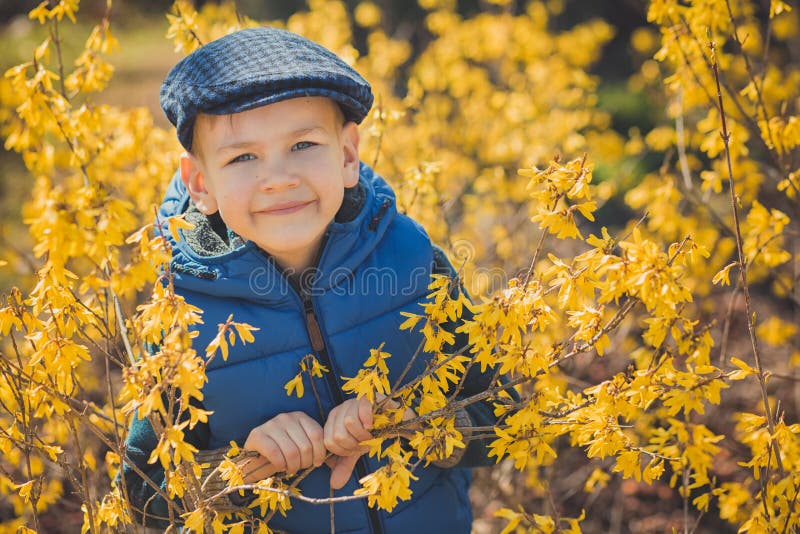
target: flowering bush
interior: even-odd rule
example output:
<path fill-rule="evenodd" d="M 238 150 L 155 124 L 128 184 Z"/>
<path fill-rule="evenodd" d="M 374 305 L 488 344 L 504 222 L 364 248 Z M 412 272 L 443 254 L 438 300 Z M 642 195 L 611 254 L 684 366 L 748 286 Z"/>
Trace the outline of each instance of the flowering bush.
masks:
<path fill-rule="evenodd" d="M 560 3 L 490 1 L 491 9 L 468 19 L 459 15 L 453 0 L 420 0 L 431 41 L 416 55 L 408 43 L 385 33 L 379 6 L 365 0 L 351 15 L 339 0 L 309 0 L 309 10 L 272 23 L 317 40 L 353 64 L 372 83 L 378 102 L 363 127 L 362 158 L 394 182 L 400 208 L 424 224 L 435 241 L 446 244 L 475 300 L 453 295 L 454 279 L 434 277 L 429 302 L 416 314 L 408 314 L 401 328 L 423 331 L 423 350 L 435 355 L 426 373 L 400 386 L 390 383 L 383 348 L 373 346 L 359 375 L 348 379 L 346 390 L 371 399 L 381 394 L 398 402 L 379 401 L 370 453 L 389 460 L 384 468 L 364 478 L 357 494 L 387 511 L 412 494 L 415 466 L 449 456 L 471 439 L 490 438 L 491 452 L 527 489 L 496 510 L 506 532 L 579 532 L 583 521 L 598 525 L 588 507 L 619 479 L 662 485 L 681 503 L 677 528 L 687 532 L 722 522 L 746 532 L 796 532 L 800 527 L 800 428 L 794 387 L 798 380 L 798 206 L 800 129 L 796 48 L 800 20 L 785 2 L 772 0 L 766 13 L 753 0 L 653 1 L 632 45 L 642 56 L 641 70 L 628 82 L 666 110 L 663 122 L 643 135 L 635 128 L 625 138 L 611 130 L 609 115 L 596 107 L 596 78 L 587 72 L 614 29 L 598 19 L 555 33 L 549 23 Z M 167 241 L 154 221 L 154 208 L 177 162 L 178 145 L 172 133 L 156 127 L 148 111 L 93 103 L 114 73 L 111 3 L 72 66 L 62 61 L 60 28 L 75 21 L 79 0 L 44 1 L 28 15 L 51 31 L 26 62 L 8 70 L 0 86 L 0 121 L 6 149 L 20 153 L 35 185 L 24 212 L 39 263 L 30 287 L 6 291 L 0 312 L 0 490 L 14 511 L 2 528 L 43 531 L 43 517 L 74 491 L 82 503 L 84 531 L 127 530 L 134 518 L 123 487 L 115 483 L 130 417 L 148 417 L 161 440 L 150 460 L 164 466 L 171 520 L 195 531 L 269 531 L 269 518 L 299 498 L 291 479 L 278 476 L 245 486 L 234 445 L 220 468 L 230 493 L 248 487 L 258 495 L 250 509 L 226 515 L 216 512 L 200 491 L 205 480 L 183 433 L 210 415 L 190 402 L 201 398 L 207 363 L 259 338 L 259 328 L 229 318 L 209 347 L 192 347 L 192 326 L 202 321 L 202 311 L 187 304 L 172 288 Z M 186 0 L 176 0 L 169 14 L 169 36 L 182 53 L 239 28 L 256 24 L 228 4 L 207 4 L 199 12 Z M 663 163 L 623 194 L 636 218 L 619 229 L 593 226 L 597 210 L 624 185 L 628 166 L 649 153 L 663 154 Z M 464 429 L 455 425 L 458 407 L 491 399 L 501 420 L 496 427 Z M 490 389 L 457 401 L 462 378 L 473 365 L 495 373 Z M 300 396 L 326 369 L 308 356 L 285 391 Z M 466 307 L 473 313 L 460 327 L 470 344 L 456 348 L 442 324 L 460 317 Z M 581 467 L 566 477 L 558 463 L 578 452 Z M 620 175 L 595 184 L 593 160 Z M 365 52 L 353 48 L 353 23 L 367 34 Z M 175 235 L 189 223 L 176 217 L 165 224 Z M 500 469 L 481 479 L 503 485 Z M 401 421 L 406 406 L 414 406 L 417 418 Z"/>

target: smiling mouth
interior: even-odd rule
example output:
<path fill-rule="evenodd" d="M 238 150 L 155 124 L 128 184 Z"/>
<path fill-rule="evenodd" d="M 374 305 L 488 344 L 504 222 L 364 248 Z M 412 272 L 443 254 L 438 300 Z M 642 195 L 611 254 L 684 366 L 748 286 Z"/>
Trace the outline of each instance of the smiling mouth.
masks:
<path fill-rule="evenodd" d="M 289 202 L 281 203 L 259 211 L 261 213 L 271 215 L 279 215 L 290 214 L 301 210 L 312 203 L 314 201 L 293 201 Z"/>

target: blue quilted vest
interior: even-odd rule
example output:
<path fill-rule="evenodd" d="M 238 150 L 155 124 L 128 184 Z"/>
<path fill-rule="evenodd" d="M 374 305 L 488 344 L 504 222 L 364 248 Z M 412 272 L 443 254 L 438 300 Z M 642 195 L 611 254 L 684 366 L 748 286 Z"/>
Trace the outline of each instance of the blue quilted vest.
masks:
<path fill-rule="evenodd" d="M 403 320 L 400 311 L 420 312 L 419 303 L 425 299 L 433 262 L 431 242 L 421 226 L 396 210 L 394 193 L 386 182 L 362 162 L 359 179 L 366 191 L 366 202 L 356 218 L 345 223 L 331 222 L 311 289 L 300 294 L 277 269 L 271 258 L 250 241 L 230 252 L 212 257 L 199 256 L 183 239 L 174 244 L 172 264 L 177 291 L 205 313 L 193 346 L 199 351 L 208 344 L 231 313 L 236 321 L 259 327 L 253 343 L 233 346 L 226 362 L 218 355 L 208 367 L 203 405 L 214 413 L 209 419 L 211 439 L 208 449 L 226 446 L 232 440 L 242 445 L 252 429 L 280 413 L 301 410 L 323 423 L 318 405 L 305 376 L 306 394 L 301 398 L 287 396 L 284 385 L 300 371 L 300 360 L 311 352 L 331 371 L 313 381 L 325 414 L 348 397 L 341 391 L 342 377 L 354 377 L 372 349 L 385 342 L 384 349 L 392 355 L 388 362 L 392 384 L 420 343 L 421 334 L 397 330 Z M 411 500 L 399 503 L 391 513 L 367 508 L 366 499 L 338 503 L 334 507 L 336 534 L 375 533 L 455 533 L 470 532 L 472 516 L 467 494 L 471 471 L 461 468 L 442 469 L 432 466 L 416 468 Z M 293 500 L 292 508 L 284 518 L 277 513 L 270 523 L 271 528 L 296 534 L 326 533 L 330 531 L 330 507 Z M 329 468 L 324 465 L 311 472 L 298 486 L 304 496 L 329 498 Z M 162 218 L 184 212 L 190 199 L 179 178 L 174 178 L 159 212 Z M 364 455 L 347 485 L 334 495 L 351 495 L 359 486 L 357 479 L 378 468 L 380 463 Z M 426 358 L 418 358 L 408 378 L 423 372 Z"/>

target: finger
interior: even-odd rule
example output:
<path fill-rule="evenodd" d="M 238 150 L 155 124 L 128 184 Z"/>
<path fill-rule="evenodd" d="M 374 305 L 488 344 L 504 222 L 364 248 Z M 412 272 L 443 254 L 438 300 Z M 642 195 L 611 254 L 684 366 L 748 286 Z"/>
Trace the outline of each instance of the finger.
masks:
<path fill-rule="evenodd" d="M 350 456 L 358 446 L 359 439 L 352 435 L 348 428 L 348 425 L 352 426 L 354 421 L 356 421 L 356 425 L 360 427 L 356 414 L 347 414 L 345 413 L 336 418 L 331 429 L 328 441 L 326 441 L 326 446 L 328 450 L 340 456 Z"/>
<path fill-rule="evenodd" d="M 333 470 L 341 457 L 333 454 L 328 455 L 324 463 L 332 470 Z"/>
<path fill-rule="evenodd" d="M 333 429 L 335 426 L 336 414 L 337 410 L 335 407 L 329 414 L 327 419 L 323 427 L 323 442 L 325 446 L 327 451 L 333 452 L 331 446 L 335 447 L 335 443 L 333 441 Z M 326 459 L 326 464 L 328 461 Z"/>
<path fill-rule="evenodd" d="M 370 436 L 361 439 L 368 439 L 372 437 L 370 431 L 373 424 L 373 405 L 365 398 L 359 399 L 358 408 L 358 417 L 362 426 Z"/>
<path fill-rule="evenodd" d="M 326 423 L 324 429 L 324 444 L 327 450 L 339 456 L 347 456 L 350 452 L 352 439 L 344 425 L 344 420 L 346 409 L 346 406 L 341 405 L 336 408 L 345 408 L 345 409 L 336 409 L 332 410 Z"/>
<path fill-rule="evenodd" d="M 360 404 L 354 404 L 351 410 L 348 411 L 344 418 L 344 425 L 350 436 L 350 440 L 352 443 L 351 448 L 358 446 L 359 442 L 372 438 L 370 431 L 365 428 L 360 417 Z"/>
<path fill-rule="evenodd" d="M 240 462 L 240 466 L 243 476 L 243 481 L 246 483 L 251 483 L 268 478 L 276 472 L 275 468 L 267 459 L 262 456 L 258 456 L 257 458 L 249 458 Z"/>
<path fill-rule="evenodd" d="M 258 427 L 252 431 L 246 441 L 244 448 L 247 450 L 252 450 L 258 453 L 270 463 L 276 471 L 285 471 L 287 467 L 285 459 L 279 443 L 271 434 L 267 434 L 263 427 Z"/>
<path fill-rule="evenodd" d="M 335 428 L 337 419 L 341 410 L 341 405 L 335 407 L 330 411 L 326 420 L 323 426 L 323 442 L 327 448 L 332 441 L 333 429 Z"/>
<path fill-rule="evenodd" d="M 295 474 L 299 469 L 301 454 L 292 436 L 290 436 L 285 428 L 280 428 L 270 434 L 270 438 L 277 444 L 282 461 L 285 466 L 284 471 L 288 474 Z M 268 456 L 267 458 L 272 462 L 272 458 Z"/>
<path fill-rule="evenodd" d="M 309 458 L 311 447 L 308 442 L 304 432 L 298 426 L 285 429 L 285 434 L 279 435 L 277 439 L 286 462 L 286 472 L 291 475 L 296 473 L 302 468 L 304 451 L 302 450 L 307 450 Z"/>
<path fill-rule="evenodd" d="M 330 486 L 334 489 L 340 489 L 346 485 L 350 478 L 353 470 L 360 456 L 361 455 L 353 455 L 349 456 L 339 457 L 339 458 L 331 473 Z"/>
<path fill-rule="evenodd" d="M 307 418 L 301 418 L 299 422 L 310 442 L 311 446 L 311 463 L 306 465 L 313 465 L 318 468 L 325 460 L 327 453 L 324 442 L 324 435 L 323 428 L 314 420 L 309 417 Z"/>
<path fill-rule="evenodd" d="M 294 468 L 293 473 L 305 468 L 313 465 L 313 446 L 303 427 L 298 423 L 297 425 L 287 429 L 287 433 L 294 443 L 297 456 L 292 458 L 287 458 L 287 462 Z"/>

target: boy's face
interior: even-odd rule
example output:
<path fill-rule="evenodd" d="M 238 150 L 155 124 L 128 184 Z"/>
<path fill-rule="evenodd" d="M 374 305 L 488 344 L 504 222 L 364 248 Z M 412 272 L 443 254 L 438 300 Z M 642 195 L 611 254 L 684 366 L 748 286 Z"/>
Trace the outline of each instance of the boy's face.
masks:
<path fill-rule="evenodd" d="M 218 211 L 225 224 L 243 238 L 252 241 L 275 258 L 281 266 L 299 271 L 311 265 L 320 245 L 323 234 L 341 206 L 345 187 L 354 187 L 358 180 L 358 129 L 354 122 L 343 123 L 340 111 L 332 100 L 322 97 L 306 97 L 286 100 L 228 116 L 199 115 L 196 122 L 192 154 L 185 154 L 181 160 L 181 176 L 197 206 L 206 215 Z"/>

